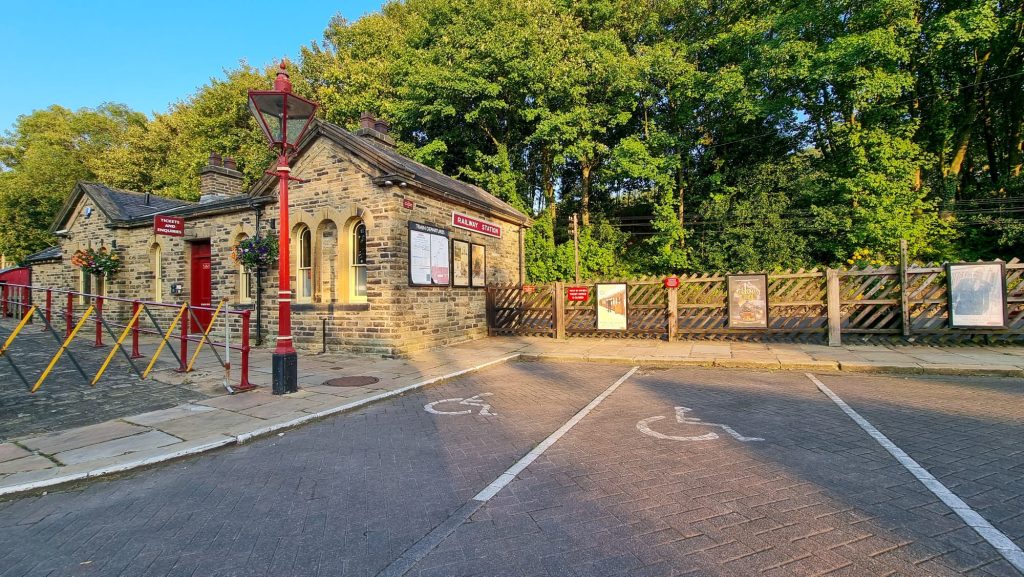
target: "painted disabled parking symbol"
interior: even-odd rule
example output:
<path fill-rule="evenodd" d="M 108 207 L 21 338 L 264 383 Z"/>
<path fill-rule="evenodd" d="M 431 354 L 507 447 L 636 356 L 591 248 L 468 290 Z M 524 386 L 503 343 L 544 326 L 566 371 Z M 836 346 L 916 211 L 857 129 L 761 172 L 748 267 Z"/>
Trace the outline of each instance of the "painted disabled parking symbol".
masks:
<path fill-rule="evenodd" d="M 441 415 L 464 415 L 473 413 L 479 407 L 478 414 L 484 416 L 497 416 L 497 414 L 491 411 L 491 406 L 484 401 L 481 397 L 494 395 L 491 393 L 481 393 L 468 398 L 454 398 L 435 401 L 424 405 L 424 410 L 429 413 Z M 439 410 L 435 406 L 449 404 L 473 407 L 469 409 L 451 411 Z M 457 406 L 450 408 L 458 408 Z"/>
<path fill-rule="evenodd" d="M 663 416 L 654 416 L 639 421 L 636 426 L 641 433 L 660 439 L 680 441 L 706 441 L 718 439 L 719 435 L 715 432 L 710 432 L 702 435 L 692 436 L 673 436 L 657 432 L 650 428 L 650 424 L 666 418 Z M 695 417 L 687 417 L 685 413 L 692 412 L 690 408 L 678 406 L 675 409 L 677 422 L 681 424 L 697 425 L 720 428 L 737 440 L 742 442 L 763 441 L 763 438 L 743 436 L 726 424 L 705 422 Z"/>

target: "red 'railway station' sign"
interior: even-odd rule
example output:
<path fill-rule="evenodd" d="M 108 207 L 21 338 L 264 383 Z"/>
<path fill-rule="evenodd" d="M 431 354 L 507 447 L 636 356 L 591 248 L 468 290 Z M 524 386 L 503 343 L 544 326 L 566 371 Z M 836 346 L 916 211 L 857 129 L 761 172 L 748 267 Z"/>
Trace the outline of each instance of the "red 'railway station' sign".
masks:
<path fill-rule="evenodd" d="M 522 285 L 522 291 L 529 294 L 531 293 L 535 293 L 537 288 L 536 285 Z"/>
<path fill-rule="evenodd" d="M 497 238 L 501 238 L 502 232 L 500 226 L 459 213 L 453 211 L 452 216 L 452 225 L 456 227 L 465 229 L 483 234 L 489 236 Z"/>
<path fill-rule="evenodd" d="M 589 287 L 583 286 L 571 286 L 567 288 L 568 301 L 583 302 L 588 301 L 589 295 Z"/>
<path fill-rule="evenodd" d="M 157 215 L 154 218 L 154 234 L 175 237 L 180 237 L 184 236 L 185 222 L 184 218 L 171 216 Z"/>
<path fill-rule="evenodd" d="M 664 287 L 669 288 L 676 288 L 680 286 L 680 278 L 673 276 L 663 279 Z"/>

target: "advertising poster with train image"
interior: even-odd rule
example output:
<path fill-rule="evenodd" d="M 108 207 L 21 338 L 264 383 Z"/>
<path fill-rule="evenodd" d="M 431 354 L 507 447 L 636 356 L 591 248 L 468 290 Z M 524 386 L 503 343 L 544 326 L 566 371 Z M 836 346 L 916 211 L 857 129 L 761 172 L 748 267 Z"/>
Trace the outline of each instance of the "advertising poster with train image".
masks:
<path fill-rule="evenodd" d="M 767 276 L 762 274 L 760 275 L 731 275 L 727 276 L 728 302 L 728 328 L 755 329 L 768 329 Z"/>

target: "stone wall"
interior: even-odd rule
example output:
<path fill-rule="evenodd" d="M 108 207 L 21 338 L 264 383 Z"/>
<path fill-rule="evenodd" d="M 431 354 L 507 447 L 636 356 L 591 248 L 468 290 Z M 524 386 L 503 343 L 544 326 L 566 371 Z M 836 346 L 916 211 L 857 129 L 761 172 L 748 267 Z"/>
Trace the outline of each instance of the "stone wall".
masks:
<path fill-rule="evenodd" d="M 325 342 L 328 349 L 397 355 L 487 336 L 484 288 L 409 287 L 409 221 L 413 221 L 448 229 L 451 238 L 487 246 L 487 282 L 518 282 L 521 274 L 520 227 L 407 187 L 377 185 L 371 180 L 375 170 L 324 137 L 311 145 L 292 168 L 292 174 L 308 181 L 290 185 L 291 248 L 293 307 L 293 332 L 296 348 L 319 350 Z M 69 264 L 75 250 L 89 246 L 110 248 L 114 239 L 125 266 L 105 290 L 109 297 L 176 303 L 190 302 L 192 242 L 209 239 L 211 246 L 211 281 L 214 307 L 222 298 L 233 311 L 254 306 L 241 303 L 239 268 L 229 257 L 233 246 L 240 238 L 255 234 L 255 214 L 247 207 L 227 214 L 186 217 L 186 237 L 155 236 L 150 225 L 133 228 L 111 228 L 95 206 L 89 219 L 81 217 L 85 206 L 94 206 L 88 196 L 83 196 L 68 226 L 70 237 L 62 242 L 63 265 L 39 267 L 35 283 L 78 289 L 78 271 Z M 350 293 L 353 225 L 361 221 L 366 225 L 367 265 L 367 296 L 361 300 Z M 305 226 L 311 231 L 314 277 L 312 298 L 301 299 L 297 265 L 300 258 L 298 232 Z M 263 331 L 270 345 L 277 330 L 277 268 L 267 271 L 263 280 Z M 498 239 L 451 226 L 452 210 L 502 225 L 503 237 Z M 162 293 L 155 294 L 154 251 L 158 245 L 162 256 Z M 107 302 L 105 313 L 123 319 L 130 315 L 130 305 Z M 177 310 L 158 309 L 158 320 L 165 326 Z M 278 215 L 277 205 L 266 205 L 263 226 Z M 181 294 L 171 294 L 172 285 L 181 284 Z M 404 208 L 403 199 L 414 203 L 411 209 Z"/>

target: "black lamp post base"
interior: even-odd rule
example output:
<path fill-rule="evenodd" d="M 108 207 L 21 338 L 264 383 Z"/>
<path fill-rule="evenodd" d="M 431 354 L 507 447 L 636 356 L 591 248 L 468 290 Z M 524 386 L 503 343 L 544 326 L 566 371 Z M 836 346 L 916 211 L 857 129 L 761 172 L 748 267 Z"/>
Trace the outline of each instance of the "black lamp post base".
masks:
<path fill-rule="evenodd" d="M 298 391 L 297 380 L 297 354 L 295 351 L 286 353 L 272 353 L 272 394 L 277 395 Z"/>

